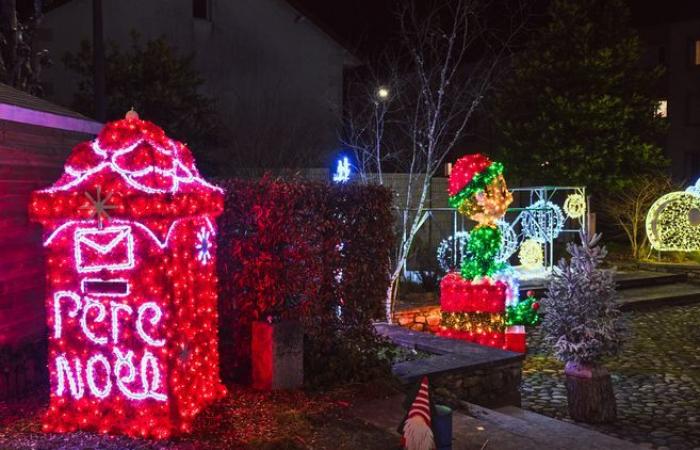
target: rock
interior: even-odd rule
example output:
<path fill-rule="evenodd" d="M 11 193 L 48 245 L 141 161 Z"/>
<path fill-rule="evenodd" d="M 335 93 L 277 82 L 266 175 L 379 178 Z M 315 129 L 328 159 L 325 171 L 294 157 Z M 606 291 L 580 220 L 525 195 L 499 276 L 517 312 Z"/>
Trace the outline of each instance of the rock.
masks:
<path fill-rule="evenodd" d="M 404 326 L 405 326 L 414 322 L 413 317 L 405 316 L 400 316 L 399 318 L 398 316 L 398 321 L 399 325 Z"/>

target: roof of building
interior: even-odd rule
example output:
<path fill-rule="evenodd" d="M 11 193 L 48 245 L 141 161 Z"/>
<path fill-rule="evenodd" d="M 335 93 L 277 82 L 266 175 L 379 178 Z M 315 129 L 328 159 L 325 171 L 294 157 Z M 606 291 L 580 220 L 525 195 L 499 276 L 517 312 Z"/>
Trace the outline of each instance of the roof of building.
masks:
<path fill-rule="evenodd" d="M 0 119 L 29 124 L 92 134 L 96 134 L 102 128 L 102 124 L 71 110 L 55 104 L 4 84 L 0 83 Z"/>

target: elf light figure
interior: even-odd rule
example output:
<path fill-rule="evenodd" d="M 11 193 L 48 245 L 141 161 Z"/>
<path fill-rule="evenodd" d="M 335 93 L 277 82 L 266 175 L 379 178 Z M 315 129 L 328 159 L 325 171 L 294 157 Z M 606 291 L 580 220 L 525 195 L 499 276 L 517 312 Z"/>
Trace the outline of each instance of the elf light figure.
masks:
<path fill-rule="evenodd" d="M 478 222 L 470 234 L 466 250 L 467 257 L 462 262 L 460 273 L 448 273 L 441 281 L 441 302 L 442 320 L 440 334 L 519 352 L 525 352 L 525 333 L 523 325 L 537 322 L 537 314 L 527 314 L 521 309 L 536 310 L 533 298 L 519 304 L 518 286 L 508 262 L 499 261 L 497 257 L 503 244 L 497 221 L 503 217 L 512 199 L 512 194 L 508 191 L 503 175 L 503 165 L 480 154 L 471 154 L 460 158 L 454 166 L 448 182 L 449 203 L 461 213 Z"/>
<path fill-rule="evenodd" d="M 47 293 L 46 304 L 49 339 L 50 404 L 43 424 L 44 431 L 59 432 L 84 430 L 144 437 L 161 438 L 189 431 L 197 412 L 226 393 L 219 379 L 215 253 L 215 217 L 222 213 L 223 192 L 200 177 L 188 147 L 167 137 L 162 129 L 130 112 L 125 119 L 107 124 L 95 140 L 77 145 L 66 161 L 64 174 L 52 187 L 32 193 L 30 215 L 44 227 L 47 258 Z"/>

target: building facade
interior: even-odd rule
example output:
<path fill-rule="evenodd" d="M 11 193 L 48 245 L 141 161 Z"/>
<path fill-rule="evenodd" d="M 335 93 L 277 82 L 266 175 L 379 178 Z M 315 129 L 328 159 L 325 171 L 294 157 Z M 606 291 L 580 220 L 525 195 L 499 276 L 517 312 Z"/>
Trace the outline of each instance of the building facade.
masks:
<path fill-rule="evenodd" d="M 231 132 L 237 151 L 253 154 L 267 152 L 271 150 L 307 152 L 312 148 L 317 154 L 334 150 L 342 109 L 343 75 L 344 66 L 352 62 L 352 56 L 330 36 L 284 0 L 121 0 L 103 2 L 104 39 L 126 49 L 132 44 L 132 31 L 139 33 L 141 44 L 163 36 L 182 55 L 194 54 L 194 66 L 204 80 L 203 93 L 215 99 L 224 122 Z M 43 20 L 41 37 L 56 63 L 44 73 L 48 98 L 60 104 L 70 105 L 77 87 L 77 77 L 60 62 L 66 52 L 77 52 L 82 40 L 90 40 L 92 35 L 92 2 L 88 0 L 72 0 L 48 12 Z"/>
<path fill-rule="evenodd" d="M 694 182 L 700 175 L 700 18 L 684 21 L 672 22 L 641 29 L 640 34 L 646 47 L 642 62 L 647 68 L 659 64 L 665 67 L 665 73 L 658 88 L 659 114 L 667 115 L 669 127 L 664 146 L 666 155 L 671 161 L 671 174 L 677 181 Z"/>

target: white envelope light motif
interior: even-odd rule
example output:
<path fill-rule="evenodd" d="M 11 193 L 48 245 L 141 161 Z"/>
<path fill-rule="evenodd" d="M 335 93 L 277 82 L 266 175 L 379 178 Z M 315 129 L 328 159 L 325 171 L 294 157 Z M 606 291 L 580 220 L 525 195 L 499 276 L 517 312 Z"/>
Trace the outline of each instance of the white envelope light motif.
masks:
<path fill-rule="evenodd" d="M 134 265 L 134 243 L 130 226 L 112 226 L 101 229 L 95 228 L 79 228 L 75 230 L 74 239 L 74 251 L 77 271 L 81 273 L 92 272 L 97 272 L 104 269 L 114 271 L 132 269 Z"/>

